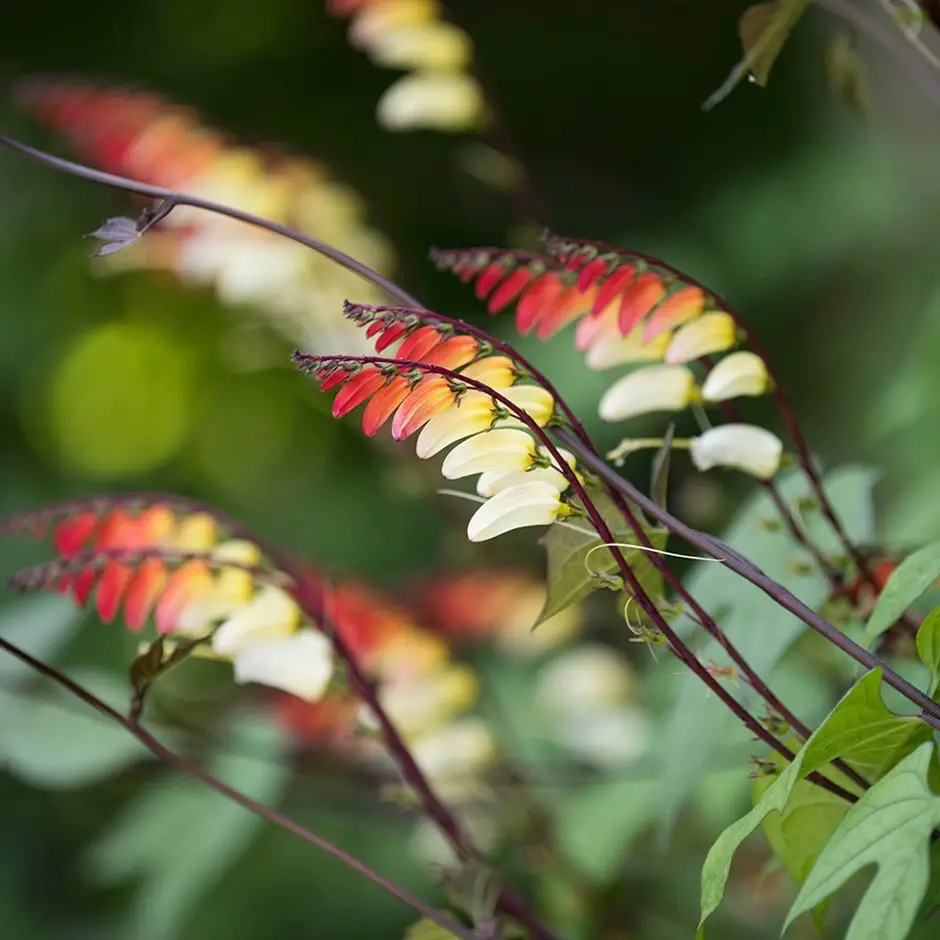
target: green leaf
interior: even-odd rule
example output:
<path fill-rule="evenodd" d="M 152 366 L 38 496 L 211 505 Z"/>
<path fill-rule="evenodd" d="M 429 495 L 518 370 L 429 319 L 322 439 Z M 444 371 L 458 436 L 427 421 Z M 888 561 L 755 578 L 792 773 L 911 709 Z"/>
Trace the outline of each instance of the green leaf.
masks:
<path fill-rule="evenodd" d="M 771 812 L 784 813 L 797 783 L 813 771 L 821 769 L 838 757 L 843 758 L 870 780 L 875 780 L 931 737 L 931 730 L 917 718 L 895 716 L 885 706 L 881 698 L 881 670 L 874 670 L 866 675 L 846 694 L 781 774 L 776 777 L 750 812 L 723 831 L 710 850 L 702 870 L 702 909 L 699 928 L 720 903 L 736 849 Z"/>
<path fill-rule="evenodd" d="M 149 757 L 149 752 L 126 730 L 65 693 L 57 690 L 49 694 L 22 697 L 0 690 L 0 765 L 30 784 L 47 789 L 67 789 L 85 786 L 115 775 L 131 764 Z M 105 672 L 74 670 L 72 678 L 110 704 L 120 709 L 126 708 L 127 683 Z"/>
<path fill-rule="evenodd" d="M 239 859 L 264 821 L 191 778 L 175 778 L 152 786 L 121 814 L 85 859 L 97 881 L 110 885 L 135 877 L 141 880 L 134 894 L 127 935 L 139 940 L 169 940 L 178 935 L 186 917 L 206 891 Z M 210 762 L 211 772 L 238 790 L 267 805 L 275 805 L 286 789 L 290 772 L 286 756 L 288 744 L 277 727 L 260 715 L 234 715 L 228 735 Z"/>
<path fill-rule="evenodd" d="M 761 3 L 747 8 L 739 21 L 739 33 L 745 57 L 736 65 L 722 85 L 704 102 L 703 109 L 707 111 L 719 104 L 748 75 L 759 86 L 765 86 L 772 67 L 790 34 L 809 4 L 809 0 L 775 0 L 775 2 Z"/>
<path fill-rule="evenodd" d="M 921 661 L 931 674 L 931 681 L 929 694 L 933 696 L 940 682 L 940 606 L 929 613 L 919 627 L 916 636 L 916 644 L 918 655 Z"/>
<path fill-rule="evenodd" d="M 932 792 L 928 783 L 928 773 L 933 754 L 933 743 L 926 743 L 911 754 L 866 793 L 849 811 L 825 847 L 801 888 L 786 919 L 784 931 L 798 915 L 823 901 L 855 873 L 872 864 L 877 865 L 877 871 L 855 912 L 845 940 L 902 940 L 908 935 L 927 889 L 930 876 L 929 849 L 931 832 L 940 821 L 940 798 Z"/>
<path fill-rule="evenodd" d="M 455 935 L 435 922 L 425 918 L 423 918 L 407 928 L 403 936 L 403 940 L 453 940 Z M 450 916 L 449 912 L 441 911 L 441 913 Z"/>
<path fill-rule="evenodd" d="M 924 547 L 904 559 L 891 575 L 880 594 L 866 626 L 866 638 L 869 644 L 893 625 L 940 577 L 940 540 Z"/>
<path fill-rule="evenodd" d="M 715 767 L 725 749 L 739 744 L 751 747 L 750 737 L 722 702 L 701 684 L 690 678 L 673 680 L 674 700 L 661 732 L 657 777 L 662 788 L 663 830 L 675 819 L 681 805 L 692 793 L 700 779 Z M 718 563 L 703 561 L 694 565 L 684 583 L 691 593 L 720 623 L 727 636 L 760 675 L 767 679 L 791 645 L 807 629 L 798 619 Z M 830 586 L 821 572 L 799 573 L 801 565 L 811 560 L 804 550 L 794 544 L 782 527 L 768 524 L 779 519 L 774 504 L 762 489 L 744 503 L 722 539 L 815 610 L 829 597 Z M 827 493 L 853 541 L 865 544 L 875 535 L 872 493 L 878 473 L 864 466 L 846 466 L 828 473 L 824 481 Z M 784 500 L 791 505 L 811 495 L 802 473 L 795 471 L 780 475 L 775 481 Z M 841 552 L 841 545 L 824 520 L 805 512 L 805 523 L 824 552 Z M 695 649 L 701 660 L 727 663 L 727 656 L 714 640 L 701 638 L 700 631 L 695 636 Z M 754 691 L 745 686 L 738 691 L 744 704 L 757 707 Z M 694 623 L 677 621 L 676 626 L 686 638 L 692 639 Z"/>
<path fill-rule="evenodd" d="M 650 495 L 661 508 L 667 508 L 668 479 L 673 441 L 675 433 L 675 424 L 670 422 L 664 435 L 662 444 L 654 457 L 652 462 Z"/>
<path fill-rule="evenodd" d="M 572 523 L 578 528 L 554 524 L 541 541 L 548 553 L 548 597 L 537 621 L 536 626 L 584 599 L 603 582 L 609 581 L 611 587 L 621 590 L 619 570 L 610 552 L 601 547 L 603 543 L 585 518 Z M 591 497 L 596 507 L 607 523 L 626 560 L 645 589 L 654 600 L 663 597 L 662 579 L 645 551 L 621 546 L 637 544 L 636 536 L 609 497 L 601 493 L 592 493 Z M 652 527 L 644 521 L 643 528 L 655 548 L 664 549 L 668 537 L 666 529 Z"/>
<path fill-rule="evenodd" d="M 940 933 L 940 843 L 934 843 L 931 852 L 931 861 L 930 865 L 931 879 L 913 928 L 907 940 L 934 940 Z"/>

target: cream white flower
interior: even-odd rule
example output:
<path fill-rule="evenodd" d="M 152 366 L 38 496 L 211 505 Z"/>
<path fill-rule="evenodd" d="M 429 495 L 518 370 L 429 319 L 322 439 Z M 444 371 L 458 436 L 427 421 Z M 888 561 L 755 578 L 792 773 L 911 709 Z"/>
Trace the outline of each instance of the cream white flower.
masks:
<path fill-rule="evenodd" d="M 702 315 L 680 327 L 672 337 L 664 356 L 665 362 L 671 364 L 683 364 L 711 354 L 725 351 L 736 343 L 736 326 L 731 316 L 723 312 L 710 312 Z"/>
<path fill-rule="evenodd" d="M 549 483 L 557 488 L 559 492 L 564 492 L 570 484 L 567 478 L 553 462 L 552 466 L 544 467 L 537 467 L 519 472 L 492 470 L 481 473 L 476 486 L 477 494 L 487 499 L 506 489 L 523 483 L 541 481 Z M 576 457 L 566 450 L 559 448 L 559 453 L 571 469 L 576 467 Z M 544 447 L 539 447 L 539 453 L 546 457 L 550 456 Z"/>
<path fill-rule="evenodd" d="M 555 403 L 553 397 L 542 387 L 534 385 L 522 384 L 502 390 L 501 395 L 526 412 L 539 427 L 543 427 L 550 419 L 554 412 Z M 497 422 L 497 426 L 503 427 L 514 426 L 523 426 L 521 421 L 513 415 Z"/>
<path fill-rule="evenodd" d="M 603 396 L 600 403 L 600 417 L 607 422 L 619 421 L 650 412 L 663 411 L 678 411 L 684 409 L 696 397 L 696 389 L 692 372 L 683 365 L 653 365 L 627 374 L 612 385 Z"/>
<path fill-rule="evenodd" d="M 312 701 L 321 698 L 329 688 L 334 666 L 332 644 L 326 636 L 306 627 L 288 636 L 253 643 L 243 648 L 234 658 L 234 671 L 236 683 L 253 682 L 285 691 L 304 699 Z"/>
<path fill-rule="evenodd" d="M 383 708 L 403 735 L 410 738 L 422 733 L 435 726 L 449 721 L 456 715 L 470 707 L 475 700 L 478 692 L 478 682 L 472 668 L 461 664 L 452 664 L 446 668 L 414 679 L 410 678 L 383 686 L 380 693 L 380 698 Z"/>
<path fill-rule="evenodd" d="M 213 637 L 212 646 L 215 654 L 226 657 L 232 657 L 255 644 L 291 635 L 301 625 L 302 615 L 297 604 L 287 592 L 273 585 L 265 585 L 249 603 L 237 609 L 234 614 L 217 629 Z"/>
<path fill-rule="evenodd" d="M 392 2 L 384 2 L 365 4 L 351 24 L 348 35 L 351 46 L 368 49 L 381 40 L 382 35 L 389 31 L 402 28 L 418 26 L 432 22 L 442 14 L 437 0 L 392 0 Z"/>
<path fill-rule="evenodd" d="M 427 128 L 443 131 L 463 132 L 476 126 L 484 115 L 484 97 L 478 81 L 469 73 L 438 70 L 426 70 L 405 75 L 388 88 L 378 102 L 377 115 L 379 123 L 387 129 L 398 131 Z"/>
<path fill-rule="evenodd" d="M 580 712 L 573 712 L 559 720 L 554 726 L 555 740 L 573 754 L 598 768 L 611 769 L 628 766 L 646 753 L 650 745 L 652 730 L 650 721 L 644 713 L 634 708 L 616 707 Z"/>
<path fill-rule="evenodd" d="M 590 345 L 585 360 L 589 369 L 599 371 L 619 365 L 662 360 L 670 341 L 669 331 L 662 333 L 649 342 L 643 341 L 643 328 L 642 324 L 623 337 L 615 327 L 610 335 L 603 335 Z"/>
<path fill-rule="evenodd" d="M 751 425 L 732 423 L 713 428 L 692 440 L 690 446 L 690 456 L 697 469 L 704 471 L 720 466 L 734 468 L 761 479 L 768 479 L 774 476 L 780 466 L 783 448 L 782 441 L 766 429 Z"/>
<path fill-rule="evenodd" d="M 483 720 L 475 716 L 470 716 L 439 726 L 414 739 L 411 744 L 412 755 L 421 770 L 433 781 L 476 777 L 490 766 L 497 756 L 497 746 L 491 732 Z"/>
<path fill-rule="evenodd" d="M 730 354 L 717 363 L 705 379 L 701 392 L 703 400 L 715 402 L 742 396 L 759 396 L 768 390 L 769 379 L 766 367 L 762 359 L 754 353 L 747 351 L 738 351 Z"/>
<path fill-rule="evenodd" d="M 404 69 L 431 69 L 459 71 L 469 65 L 472 55 L 472 44 L 468 35 L 456 26 L 442 20 L 389 29 L 375 38 L 369 51 L 374 63 L 384 67 Z"/>
<path fill-rule="evenodd" d="M 536 698 L 542 707 L 557 713 L 562 713 L 620 705 L 629 698 L 635 685 L 633 672 L 626 661 L 611 648 L 600 644 L 586 644 L 563 653 L 541 670 L 537 679 Z"/>
<path fill-rule="evenodd" d="M 526 470 L 537 456 L 537 444 L 530 434 L 521 430 L 503 428 L 484 431 L 458 444 L 447 456 L 442 465 L 442 475 L 448 479 L 457 479 L 490 471 L 506 472 Z"/>
<path fill-rule="evenodd" d="M 504 489 L 483 503 L 470 519 L 467 532 L 468 539 L 473 542 L 485 541 L 512 530 L 532 526 L 546 526 L 570 513 L 569 507 L 562 501 L 560 492 L 552 483 L 543 481 L 525 482 Z"/>

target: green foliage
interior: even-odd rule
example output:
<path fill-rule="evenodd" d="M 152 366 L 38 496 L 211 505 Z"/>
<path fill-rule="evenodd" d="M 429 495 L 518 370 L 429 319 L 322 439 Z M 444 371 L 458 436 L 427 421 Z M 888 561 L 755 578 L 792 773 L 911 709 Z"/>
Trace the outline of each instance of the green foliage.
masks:
<path fill-rule="evenodd" d="M 940 606 L 931 611 L 926 617 L 918 629 L 916 639 L 916 647 L 920 660 L 929 671 L 931 676 L 930 690 L 929 694 L 934 695 L 940 682 Z"/>
<path fill-rule="evenodd" d="M 403 940 L 453 940 L 455 935 L 438 924 L 426 918 L 423 918 L 407 928 L 403 936 Z"/>
<path fill-rule="evenodd" d="M 787 917 L 784 929 L 800 914 L 822 902 L 855 873 L 872 864 L 877 865 L 877 872 L 856 910 L 845 940 L 902 940 L 911 928 L 930 881 L 930 840 L 932 829 L 940 823 L 940 798 L 930 790 L 928 775 L 934 752 L 933 743 L 924 743 L 879 781 L 851 808 L 826 845 L 802 886 Z"/>
<path fill-rule="evenodd" d="M 676 694 L 660 738 L 658 779 L 662 790 L 664 821 L 670 823 L 701 777 L 714 767 L 722 750 L 728 745 L 749 740 L 736 719 L 701 683 L 688 680 L 675 683 Z M 730 640 L 761 676 L 767 679 L 788 648 L 807 628 L 757 589 L 717 563 L 703 562 L 695 565 L 685 583 L 690 592 L 719 623 Z M 821 606 L 830 593 L 826 579 L 820 572 L 801 573 L 807 556 L 778 525 L 766 524 L 778 518 L 770 498 L 761 490 L 746 501 L 722 539 L 813 608 Z M 877 474 L 868 467 L 852 466 L 832 471 L 825 479 L 826 490 L 853 539 L 863 543 L 871 539 L 874 527 L 872 493 Z M 794 471 L 778 478 L 778 488 L 789 505 L 809 495 L 805 479 Z M 836 551 L 839 546 L 832 532 L 807 512 L 806 524 L 823 550 Z M 711 638 L 693 644 L 701 660 L 726 663 L 726 655 Z M 750 688 L 740 689 L 743 703 L 752 704 L 755 698 Z M 686 638 L 693 627 L 686 625 Z"/>
<path fill-rule="evenodd" d="M 607 884 L 617 872 L 638 836 L 655 819 L 659 806 L 659 785 L 654 779 L 623 779 L 611 774 L 610 779 L 598 781 L 573 793 L 556 807 L 554 831 L 559 850 L 588 877 L 599 884 Z"/>
<path fill-rule="evenodd" d="M 747 77 L 760 86 L 765 86 L 772 67 L 792 31 L 809 5 L 809 0 L 775 0 L 754 5 L 745 10 L 739 22 L 739 30 L 744 56 L 731 72 L 723 84 L 708 98 L 703 106 L 708 111 L 724 100 L 737 85 Z"/>
<path fill-rule="evenodd" d="M 820 770 L 837 758 L 844 759 L 871 781 L 875 781 L 931 737 L 930 729 L 918 719 L 896 716 L 886 708 L 881 698 L 881 671 L 874 670 L 863 677 L 842 699 L 787 766 L 766 789 L 750 812 L 724 830 L 710 850 L 702 870 L 702 910 L 699 928 L 721 902 L 735 850 L 771 812 L 784 813 L 789 806 L 796 784 L 814 771 Z"/>
<path fill-rule="evenodd" d="M 675 425 L 670 423 L 663 437 L 663 442 L 652 460 L 650 494 L 657 504 L 663 508 L 667 508 L 667 502 L 669 479 L 669 472 L 673 441 L 675 433 Z"/>
<path fill-rule="evenodd" d="M 880 594 L 866 626 L 866 638 L 870 643 L 887 630 L 940 578 L 940 541 L 923 547 L 906 558 L 892 573 Z"/>
<path fill-rule="evenodd" d="M 85 786 L 116 775 L 131 764 L 149 757 L 149 753 L 123 728 L 56 688 L 46 696 L 21 696 L 4 690 L 0 691 L 0 763 L 9 771 L 34 786 L 59 790 Z M 72 670 L 72 678 L 111 706 L 124 710 L 127 706 L 128 692 L 126 681 L 102 670 Z"/>
<path fill-rule="evenodd" d="M 84 613 L 68 600 L 54 595 L 43 595 L 36 597 L 19 599 L 4 606 L 0 612 L 0 636 L 19 648 L 44 661 L 50 661 L 72 636 L 84 617 Z M 35 674 L 31 667 L 11 655 L 3 654 L 0 658 L 0 681 L 3 689 L 8 690 L 35 679 Z"/>
<path fill-rule="evenodd" d="M 187 778 L 154 783 L 117 819 L 88 855 L 87 866 L 94 880 L 110 886 L 135 877 L 140 883 L 133 899 L 128 934 L 140 940 L 166 940 L 178 936 L 188 914 L 204 894 L 242 855 L 263 821 L 195 780 Z M 233 787 L 268 806 L 277 802 L 286 787 L 289 771 L 283 760 L 286 744 L 281 733 L 259 715 L 239 715 L 232 722 L 230 734 L 209 763 L 211 772 Z"/>
<path fill-rule="evenodd" d="M 578 520 L 569 525 L 553 525 L 541 541 L 548 555 L 547 581 L 549 593 L 536 625 L 584 599 L 602 583 L 620 591 L 622 583 L 617 564 L 610 552 L 601 547 L 604 543 L 594 532 L 587 520 Z M 645 590 L 654 600 L 663 597 L 663 579 L 642 548 L 634 549 L 625 546 L 637 545 L 636 535 L 609 498 L 601 493 L 592 493 L 592 500 L 607 523 L 627 562 Z M 641 520 L 644 530 L 654 547 L 664 549 L 668 536 L 666 529 L 654 527 Z"/>

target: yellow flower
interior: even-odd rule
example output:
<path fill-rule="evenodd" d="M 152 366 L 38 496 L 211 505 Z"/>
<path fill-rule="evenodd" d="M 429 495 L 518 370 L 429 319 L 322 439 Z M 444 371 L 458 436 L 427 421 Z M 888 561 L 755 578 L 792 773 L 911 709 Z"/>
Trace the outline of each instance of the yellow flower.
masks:
<path fill-rule="evenodd" d="M 722 312 L 708 312 L 679 328 L 673 336 L 665 353 L 665 362 L 671 364 L 682 364 L 714 353 L 726 351 L 736 343 L 736 329 L 734 321 L 729 314 Z"/>
<path fill-rule="evenodd" d="M 442 21 L 437 21 L 391 29 L 376 37 L 369 50 L 372 59 L 381 66 L 406 70 L 417 69 L 456 71 L 466 68 L 470 63 L 472 56 L 472 44 L 468 35 L 457 27 Z"/>
<path fill-rule="evenodd" d="M 487 430 L 458 444 L 446 457 L 442 466 L 442 475 L 448 479 L 457 479 L 471 475 L 495 471 L 499 472 L 524 471 L 532 465 L 537 455 L 537 444 L 527 431 L 505 428 Z"/>
<path fill-rule="evenodd" d="M 377 115 L 379 123 L 388 130 L 403 131 L 418 128 L 429 128 L 441 131 L 462 132 L 473 129 L 480 123 L 484 114 L 485 102 L 482 90 L 474 77 L 466 73 L 434 70 L 416 72 L 403 76 L 387 89 L 378 102 Z"/>
<path fill-rule="evenodd" d="M 715 402 L 742 396 L 760 396 L 769 389 L 769 378 L 766 367 L 762 359 L 754 353 L 747 351 L 742 351 L 729 354 L 716 364 L 706 378 L 701 391 L 703 400 Z"/>
<path fill-rule="evenodd" d="M 241 683 L 253 682 L 285 691 L 310 701 L 319 699 L 327 692 L 333 673 L 333 651 L 330 639 L 315 630 L 304 628 L 290 635 L 254 643 L 244 648 L 234 659 L 235 681 Z"/>

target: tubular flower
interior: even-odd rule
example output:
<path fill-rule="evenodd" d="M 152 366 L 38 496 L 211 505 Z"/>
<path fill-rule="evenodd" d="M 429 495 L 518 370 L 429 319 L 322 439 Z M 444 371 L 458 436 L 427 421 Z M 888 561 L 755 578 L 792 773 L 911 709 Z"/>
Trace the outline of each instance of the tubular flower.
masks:
<path fill-rule="evenodd" d="M 603 420 L 611 422 L 622 420 L 651 412 L 664 411 L 681 411 L 696 399 L 697 391 L 692 373 L 687 367 L 679 365 L 653 365 L 630 373 L 620 378 L 603 396 L 600 403 L 600 415 Z"/>
<path fill-rule="evenodd" d="M 296 228 L 345 251 L 381 273 L 391 273 L 393 254 L 384 236 L 368 225 L 363 201 L 356 191 L 332 179 L 323 165 L 297 157 L 267 155 L 258 150 L 233 145 L 222 133 L 202 125 L 192 110 L 174 106 L 152 94 L 103 88 L 64 79 L 27 81 L 18 88 L 18 103 L 67 138 L 75 151 L 107 171 L 232 206 Z M 337 313 L 345 296 L 364 289 L 359 277 L 297 244 L 238 221 L 180 205 L 143 237 L 97 261 L 102 270 L 145 269 L 171 272 L 185 282 L 213 287 L 221 303 L 258 306 L 290 341 L 319 350 L 363 350 L 362 340 Z M 377 289 L 366 285 L 367 299 L 379 300 Z"/>
<path fill-rule="evenodd" d="M 709 312 L 679 328 L 673 335 L 664 356 L 665 362 L 671 364 L 682 364 L 715 353 L 722 352 L 732 347 L 736 340 L 736 328 L 733 320 L 728 314 L 720 312 Z"/>
<path fill-rule="evenodd" d="M 534 526 L 547 526 L 571 514 L 572 508 L 562 500 L 558 488 L 544 479 L 531 482 L 523 482 L 502 490 L 482 504 L 468 523 L 468 539 L 473 542 L 485 541 L 515 529 Z"/>
<path fill-rule="evenodd" d="M 741 396 L 760 396 L 769 389 L 769 378 L 764 361 L 754 353 L 747 351 L 738 351 L 730 354 L 719 361 L 709 373 L 702 387 L 702 398 L 706 401 L 718 402 Z"/>
<path fill-rule="evenodd" d="M 377 106 L 378 123 L 391 130 L 407 130 L 422 127 L 451 132 L 462 132 L 479 128 L 485 116 L 485 100 L 480 84 L 469 71 L 473 55 L 472 41 L 464 31 L 442 19 L 440 4 L 433 0 L 366 0 L 356 4 L 336 2 L 327 5 L 333 15 L 353 17 L 349 31 L 350 44 L 361 50 L 378 66 L 411 70 L 387 88 Z"/>
<path fill-rule="evenodd" d="M 552 484 L 561 492 L 565 491 L 571 483 L 544 447 L 538 447 L 539 458 L 534 459 L 530 466 L 523 471 L 512 471 L 490 470 L 482 472 L 478 480 L 477 487 L 478 495 L 488 498 L 512 486 L 527 482 L 544 481 Z M 565 449 L 559 449 L 559 453 L 570 469 L 574 471 L 579 480 L 583 483 L 583 477 L 576 471 L 576 457 Z"/>
<path fill-rule="evenodd" d="M 233 663 L 236 682 L 254 681 L 312 698 L 322 696 L 333 674 L 331 642 L 319 634 L 288 590 L 274 583 L 286 577 L 272 568 L 256 543 L 224 533 L 225 528 L 211 513 L 159 497 L 143 497 L 77 503 L 6 524 L 7 529 L 25 529 L 38 537 L 50 529 L 57 560 L 14 577 L 13 582 L 25 588 L 55 589 L 70 594 L 83 607 L 94 593 L 94 606 L 101 620 L 109 623 L 121 614 L 129 630 L 139 632 L 151 618 L 158 635 L 194 640 L 196 651 Z"/>
<path fill-rule="evenodd" d="M 733 423 L 710 429 L 691 441 L 690 456 L 697 469 L 704 471 L 720 466 L 737 469 L 760 479 L 771 479 L 779 469 L 783 450 L 782 442 L 773 434 L 765 429 L 752 425 Z"/>
<path fill-rule="evenodd" d="M 507 356 L 493 355 L 489 343 L 461 344 L 470 361 L 455 367 L 440 367 L 427 361 L 446 345 L 467 336 L 450 336 L 455 326 L 434 326 L 437 316 L 430 311 L 346 304 L 346 315 L 360 324 L 379 346 L 390 340 L 401 344 L 394 357 L 372 362 L 368 357 L 335 358 L 294 354 L 299 369 L 317 377 L 323 390 L 339 387 L 333 406 L 333 416 L 341 417 L 368 400 L 363 421 L 365 433 L 371 435 L 392 415 L 392 435 L 399 440 L 417 431 L 416 456 L 425 460 L 457 444 L 443 462 L 442 473 L 449 480 L 479 474 L 478 493 L 487 499 L 469 522 L 468 537 L 476 542 L 519 527 L 548 524 L 575 511 L 561 497 L 573 477 L 581 481 L 571 453 L 556 455 L 550 446 L 538 444 L 532 433 L 555 419 L 555 399 L 542 385 L 520 383 L 522 372 Z M 438 343 L 435 330 L 451 337 Z M 485 391 L 469 383 L 486 385 Z M 523 498 L 513 505 L 512 496 Z M 424 352 L 425 360 L 413 359 Z"/>

